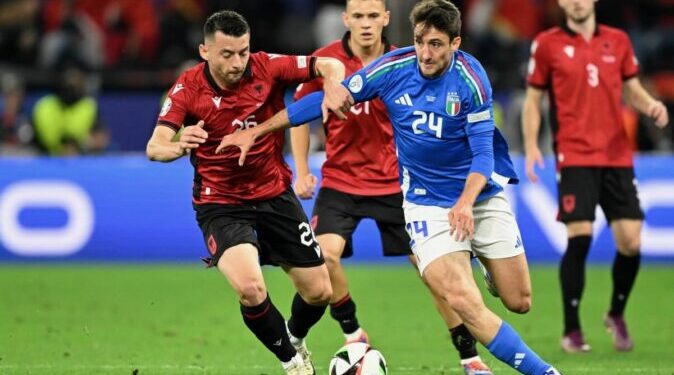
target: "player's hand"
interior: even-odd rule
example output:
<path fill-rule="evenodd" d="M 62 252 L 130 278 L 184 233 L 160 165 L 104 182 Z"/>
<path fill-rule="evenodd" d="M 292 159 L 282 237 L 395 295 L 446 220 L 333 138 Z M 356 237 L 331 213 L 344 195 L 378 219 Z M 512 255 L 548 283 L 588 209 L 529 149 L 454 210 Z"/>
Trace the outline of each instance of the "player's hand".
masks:
<path fill-rule="evenodd" d="M 317 185 L 317 177 L 310 173 L 302 175 L 298 175 L 296 180 L 294 184 L 294 190 L 297 195 L 302 199 L 309 199 L 313 198 L 316 185 Z"/>
<path fill-rule="evenodd" d="M 656 126 L 660 128 L 664 128 L 669 122 L 668 113 L 666 106 L 660 101 L 652 101 L 649 106 L 646 114 L 654 120 Z"/>
<path fill-rule="evenodd" d="M 539 148 L 535 146 L 533 148 L 526 150 L 525 155 L 525 160 L 526 172 L 527 176 L 531 182 L 535 183 L 539 180 L 537 175 L 535 172 L 535 165 L 537 165 L 540 169 L 544 169 L 544 162 Z"/>
<path fill-rule="evenodd" d="M 469 239 L 473 239 L 474 230 L 473 209 L 472 205 L 460 199 L 459 199 L 455 205 L 450 211 L 448 216 L 450 229 L 450 236 L 455 240 L 460 242 Z"/>
<path fill-rule="evenodd" d="M 353 104 L 354 102 L 353 98 L 347 89 L 339 82 L 329 79 L 325 79 L 323 87 L 324 93 L 324 98 L 321 106 L 323 117 L 323 122 L 326 123 L 330 111 L 334 112 L 339 119 L 345 120 L 347 117 L 347 113 Z"/>
<path fill-rule="evenodd" d="M 203 129 L 204 125 L 204 121 L 200 120 L 196 125 L 190 126 L 186 126 L 181 134 L 178 142 L 180 147 L 183 151 L 190 150 L 198 148 L 201 144 L 205 143 L 208 137 L 208 133 Z"/>
<path fill-rule="evenodd" d="M 246 156 L 248 152 L 255 142 L 257 135 L 254 131 L 254 128 L 249 128 L 225 136 L 217 147 L 215 151 L 216 154 L 220 154 L 224 152 L 224 149 L 232 146 L 236 146 L 242 151 L 238 162 L 239 166 L 243 166 Z"/>

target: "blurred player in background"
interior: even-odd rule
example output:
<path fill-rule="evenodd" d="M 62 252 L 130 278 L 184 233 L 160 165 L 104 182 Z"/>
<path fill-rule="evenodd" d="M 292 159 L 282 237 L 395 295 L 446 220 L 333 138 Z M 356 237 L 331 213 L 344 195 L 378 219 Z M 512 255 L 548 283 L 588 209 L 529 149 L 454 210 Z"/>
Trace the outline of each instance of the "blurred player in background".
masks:
<path fill-rule="evenodd" d="M 486 307 L 473 277 L 471 265 L 471 252 L 480 257 L 491 273 L 502 300 L 511 311 L 523 313 L 529 310 L 531 289 L 528 268 L 518 227 L 502 188 L 492 177 L 493 171 L 509 180 L 516 180 L 506 142 L 494 124 L 490 83 L 482 66 L 473 56 L 459 50 L 461 23 L 459 10 L 448 0 L 423 0 L 415 5 L 410 17 L 414 30 L 415 45 L 390 52 L 350 76 L 345 83 L 355 102 L 361 103 L 379 97 L 385 105 L 393 126 L 404 197 L 403 206 L 407 228 L 422 277 L 433 294 L 447 301 L 478 341 L 484 344 L 494 356 L 523 374 L 554 375 L 560 373 L 528 347 L 513 328 Z M 298 125 L 319 116 L 317 106 L 322 99 L 322 93 L 314 93 L 303 98 L 258 127 L 224 137 L 216 152 L 231 152 L 227 147 L 234 144 L 241 149 L 240 165 L 257 138 L 292 124 Z"/>
<path fill-rule="evenodd" d="M 384 256 L 409 256 L 410 261 L 416 265 L 416 259 L 412 254 L 402 206 L 403 198 L 400 188 L 393 132 L 384 104 L 378 99 L 357 104 L 351 109 L 346 120 L 331 116 L 325 124 L 327 158 L 322 167 L 321 187 L 315 203 L 311 222 L 327 264 L 333 291 L 329 313 L 340 325 L 347 342 L 359 341 L 368 342 L 367 333 L 360 326 L 356 314 L 356 305 L 349 292 L 347 277 L 340 260 L 352 255 L 352 234 L 362 218 L 370 218 L 375 220 L 381 235 Z M 388 25 L 389 17 L 385 0 L 346 0 L 346 9 L 342 16 L 348 30 L 342 39 L 317 50 L 313 55 L 337 58 L 345 65 L 347 75 L 356 72 L 394 48 L 382 35 L 384 27 Z M 441 298 L 434 296 L 436 306 L 446 323 L 466 374 L 492 374 L 478 356 L 475 340 L 461 320 Z M 291 128 L 291 145 L 296 168 L 295 192 L 302 199 L 313 198 L 317 178 L 309 171 L 308 158 L 310 135 L 309 125 Z M 295 96 L 298 99 L 312 92 L 321 90 L 321 83 L 319 79 L 300 85 Z"/>
<path fill-rule="evenodd" d="M 640 112 L 652 118 L 657 126 L 664 127 L 668 122 L 668 113 L 663 103 L 652 98 L 644 89 L 638 79 L 638 63 L 628 36 L 621 31 L 595 22 L 594 0 L 558 0 L 566 16 L 566 23 L 538 35 L 532 45 L 528 76 L 528 87 L 523 109 L 522 122 L 525 146 L 527 175 L 532 182 L 538 181 L 534 166 L 543 167 L 543 160 L 537 142 L 541 119 L 540 104 L 545 90 L 549 90 L 553 129 L 555 133 L 554 147 L 557 164 L 559 210 L 558 219 L 567 225 L 568 245 L 560 265 L 560 275 L 564 312 L 564 329 L 561 345 L 566 352 L 585 352 L 591 349 L 584 339 L 579 320 L 579 308 L 585 280 L 585 264 L 591 243 L 595 208 L 599 203 L 610 224 L 617 247 L 617 252 L 612 271 L 613 289 L 609 310 L 604 318 L 604 325 L 612 332 L 614 346 L 617 351 L 629 351 L 634 347 L 623 318 L 627 300 L 636 278 L 640 263 L 640 233 L 644 216 L 637 195 L 632 153 L 623 123 L 621 97 Z"/>
<path fill-rule="evenodd" d="M 193 190 L 193 206 L 210 255 L 206 260 L 209 267 L 216 266 L 228 280 L 238 295 L 245 324 L 269 350 L 277 356 L 288 374 L 315 374 L 304 340 L 308 331 L 322 316 L 331 296 L 330 280 L 324 260 L 308 221 L 297 199 L 290 189 L 291 173 L 283 158 L 284 134 L 271 134 L 260 141 L 252 153 L 251 163 L 244 168 L 238 166 L 234 150 L 216 156 L 214 150 L 222 136 L 255 126 L 282 108 L 284 85 L 311 80 L 317 76 L 324 77 L 324 89 L 334 92 L 330 87 L 338 87 L 344 76 L 344 66 L 338 60 L 303 56 L 289 56 L 250 52 L 250 31 L 246 19 L 233 11 L 221 11 L 210 16 L 204 26 L 204 43 L 199 46 L 200 55 L 206 61 L 182 73 L 171 89 L 160 113 L 156 128 L 147 146 L 147 155 L 151 160 L 169 162 L 188 154 L 195 170 Z M 259 263 L 279 265 L 287 272 L 297 290 L 287 325 L 268 295 Z M 182 124 L 196 124 L 185 128 L 178 142 L 170 142 Z M 328 99 L 325 104 L 332 109 L 337 109 L 342 105 L 332 106 Z M 349 96 L 342 92 L 343 99 Z"/>

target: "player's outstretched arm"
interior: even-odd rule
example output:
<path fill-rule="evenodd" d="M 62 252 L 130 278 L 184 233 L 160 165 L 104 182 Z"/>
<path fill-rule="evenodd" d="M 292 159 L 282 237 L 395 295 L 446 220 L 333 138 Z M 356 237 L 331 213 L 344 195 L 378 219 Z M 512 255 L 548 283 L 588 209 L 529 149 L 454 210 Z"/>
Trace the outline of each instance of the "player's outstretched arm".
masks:
<path fill-rule="evenodd" d="M 318 57 L 316 61 L 316 71 L 319 76 L 324 78 L 323 83 L 323 90 L 325 94 L 322 105 L 323 121 L 326 122 L 329 111 L 334 112 L 337 117 L 341 119 L 346 119 L 346 113 L 353 104 L 353 99 L 347 90 L 341 84 L 345 77 L 345 68 L 342 62 L 334 58 L 324 57 Z"/>
<path fill-rule="evenodd" d="M 257 138 L 261 136 L 276 130 L 284 129 L 290 126 L 290 122 L 288 118 L 287 110 L 282 110 L 272 117 L 260 125 L 255 127 L 239 131 L 225 136 L 216 149 L 214 153 L 218 154 L 223 153 L 225 149 L 232 146 L 236 146 L 242 151 L 239 159 L 239 166 L 243 166 L 247 154 Z"/>
<path fill-rule="evenodd" d="M 521 120 L 522 124 L 523 137 L 525 156 L 526 173 L 530 181 L 535 183 L 539 180 L 535 170 L 535 165 L 542 169 L 544 165 L 542 154 L 538 146 L 538 137 L 541 124 L 541 115 L 540 106 L 544 92 L 542 90 L 529 86 L 526 92 L 526 96 L 523 104 Z"/>
<path fill-rule="evenodd" d="M 308 164 L 308 158 L 310 142 L 310 128 L 307 126 L 298 126 L 290 129 L 291 147 L 292 155 L 294 160 L 296 179 L 294 185 L 294 192 L 302 199 L 309 199 L 313 198 L 315 189 L 317 182 L 317 178 L 310 172 Z"/>
<path fill-rule="evenodd" d="M 305 124 L 319 117 L 321 113 L 320 104 L 323 99 L 323 92 L 316 92 L 306 96 L 289 106 L 258 126 L 239 131 L 225 136 L 215 151 L 217 155 L 221 153 L 228 147 L 235 146 L 241 150 L 241 154 L 238 165 L 243 166 L 246 155 L 258 137 L 274 131 L 287 128 L 291 126 L 297 126 Z"/>
<path fill-rule="evenodd" d="M 179 158 L 186 154 L 189 150 L 197 148 L 201 144 L 205 142 L 208 136 L 207 132 L 203 128 L 204 124 L 203 120 L 194 126 L 187 126 L 181 134 L 178 142 L 172 142 L 172 139 L 176 133 L 174 129 L 164 126 L 156 126 L 152 135 L 146 147 L 146 154 L 151 161 L 170 162 Z"/>
<path fill-rule="evenodd" d="M 664 128 L 669 122 L 668 112 L 666 107 L 662 102 L 655 99 L 644 89 L 637 77 L 634 77 L 625 81 L 623 88 L 623 94 L 625 101 L 642 113 L 653 119 L 656 125 L 661 128 Z"/>

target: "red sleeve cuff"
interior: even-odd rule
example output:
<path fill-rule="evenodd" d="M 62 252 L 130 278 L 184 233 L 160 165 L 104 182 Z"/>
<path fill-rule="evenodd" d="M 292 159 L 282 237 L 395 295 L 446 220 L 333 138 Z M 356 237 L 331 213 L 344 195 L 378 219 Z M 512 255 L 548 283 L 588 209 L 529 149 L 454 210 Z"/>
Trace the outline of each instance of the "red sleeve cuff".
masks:
<path fill-rule="evenodd" d="M 527 85 L 532 87 L 543 90 L 547 90 L 548 88 L 548 84 L 540 84 L 529 81 L 528 80 Z"/>
<path fill-rule="evenodd" d="M 164 120 L 159 120 L 156 125 L 157 126 L 165 126 L 170 128 L 177 132 L 178 131 L 179 131 L 182 126 L 183 125 L 178 125 L 168 121 Z"/>
<path fill-rule="evenodd" d="M 317 57 L 313 56 L 310 56 L 309 67 L 309 75 L 310 81 L 318 76 L 318 71 L 317 73 L 315 64 L 316 66 Z"/>
<path fill-rule="evenodd" d="M 639 72 L 640 71 L 636 71 L 635 73 L 628 75 L 623 76 L 622 79 L 624 81 L 626 81 L 630 79 L 638 76 Z"/>

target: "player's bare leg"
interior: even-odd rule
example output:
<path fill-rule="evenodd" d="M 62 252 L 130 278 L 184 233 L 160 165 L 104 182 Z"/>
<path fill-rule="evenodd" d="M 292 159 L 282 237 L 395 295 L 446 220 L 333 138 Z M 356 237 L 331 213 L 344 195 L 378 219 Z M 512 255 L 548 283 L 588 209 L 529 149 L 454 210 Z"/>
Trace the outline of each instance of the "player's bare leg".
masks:
<path fill-rule="evenodd" d="M 613 337 L 614 348 L 619 351 L 631 351 L 634 345 L 629 335 L 623 315 L 626 304 L 640 266 L 640 253 L 642 220 L 620 219 L 611 221 L 611 227 L 618 250 L 612 269 L 613 289 L 610 309 L 604 319 L 604 323 Z"/>
<path fill-rule="evenodd" d="M 284 368 L 289 371 L 303 364 L 303 360 L 291 343 L 285 328 L 283 317 L 269 298 L 258 259 L 258 252 L 256 247 L 250 244 L 240 244 L 226 249 L 217 264 L 218 269 L 227 279 L 239 298 L 244 323 L 267 348 L 279 358 Z"/>
<path fill-rule="evenodd" d="M 424 270 L 423 277 L 434 294 L 442 297 L 460 317 L 476 338 L 484 345 L 499 359 L 524 374 L 534 374 L 538 375 L 559 373 L 541 359 L 536 353 L 529 349 L 513 329 L 485 306 L 482 297 L 473 277 L 469 253 L 465 250 L 444 255 L 432 261 Z"/>
<path fill-rule="evenodd" d="M 561 340 L 562 349 L 568 353 L 587 352 L 591 350 L 590 345 L 585 342 L 580 323 L 579 309 L 585 282 L 585 271 L 586 259 L 591 245 L 592 235 L 592 221 L 577 221 L 567 223 L 568 247 L 562 258 L 559 268 L 564 312 L 564 334 Z"/>
<path fill-rule="evenodd" d="M 260 266 L 258 262 L 258 250 L 252 244 L 241 244 L 225 250 L 219 261 L 217 266 L 221 273 L 225 276 L 236 293 L 244 306 L 254 306 L 262 303 L 267 296 L 267 291 Z"/>
<path fill-rule="evenodd" d="M 480 257 L 480 260 L 490 273 L 498 293 L 503 303 L 510 311 L 522 314 L 527 313 L 531 306 L 531 294 L 532 296 L 530 277 L 526 256 L 523 253 L 513 257 L 494 259 Z"/>
<path fill-rule="evenodd" d="M 336 302 L 343 298 L 348 292 L 348 281 L 344 270 L 341 264 L 341 257 L 345 247 L 346 243 L 345 239 L 341 235 L 329 233 L 327 234 L 323 234 L 316 236 L 322 251 L 328 268 L 330 279 L 333 290 L 333 294 L 330 303 Z"/>
<path fill-rule="evenodd" d="M 430 291 L 435 307 L 445 323 L 450 333 L 454 345 L 460 356 L 460 361 L 465 373 L 470 375 L 474 374 L 487 375 L 492 374 L 490 369 L 482 360 L 478 354 L 476 346 L 476 341 L 459 316 L 442 297 L 434 293 L 432 288 L 427 284 L 425 279 L 422 276 L 421 279 Z M 417 258 L 413 255 L 409 255 L 409 260 L 414 267 L 418 269 Z"/>
<path fill-rule="evenodd" d="M 429 289 L 431 295 L 436 309 L 446 324 L 448 328 L 455 327 L 463 323 L 460 317 L 454 312 L 446 301 L 440 296 L 436 295 L 427 283 L 425 279 L 422 276 L 421 279 L 426 285 Z M 412 255 L 409 256 L 410 263 L 412 263 L 414 267 L 418 269 L 416 258 Z"/>
<path fill-rule="evenodd" d="M 319 266 L 309 267 L 284 267 L 284 269 L 292 281 L 297 291 L 293 300 L 291 310 L 291 316 L 288 322 L 287 327 L 291 343 L 301 355 L 305 363 L 305 370 L 310 374 L 315 372 L 310 358 L 311 354 L 308 350 L 306 344 L 305 339 L 310 328 L 318 322 L 323 315 L 331 297 L 332 293 L 327 267 L 323 264 Z"/>
<path fill-rule="evenodd" d="M 482 300 L 478 289 L 474 281 L 470 267 L 469 256 L 467 252 L 457 252 L 444 255 L 430 263 L 424 271 L 423 277 L 426 283 L 431 289 L 433 294 L 440 296 L 454 309 L 461 319 L 469 328 L 478 341 L 485 344 L 493 339 L 500 325 L 500 320 L 497 316 L 487 309 Z"/>
<path fill-rule="evenodd" d="M 328 269 L 333 292 L 330 302 L 330 313 L 333 318 L 338 321 L 345 337 L 345 342 L 370 342 L 367 334 L 360 326 L 356 317 L 356 306 L 349 293 L 348 286 L 348 280 L 344 269 L 341 263 L 341 257 L 345 248 L 346 242 L 342 236 L 332 233 L 317 235 L 317 240 L 322 250 Z"/>
<path fill-rule="evenodd" d="M 627 219 L 619 219 L 611 221 L 611 228 L 614 238 L 616 244 L 620 253 L 626 256 L 636 256 L 640 254 L 642 221 L 641 220 Z"/>
<path fill-rule="evenodd" d="M 323 263 L 322 265 L 311 267 L 284 267 L 284 269 L 292 281 L 297 291 L 307 303 L 314 305 L 327 305 L 332 295 L 332 291 L 328 271 L 326 266 Z"/>

